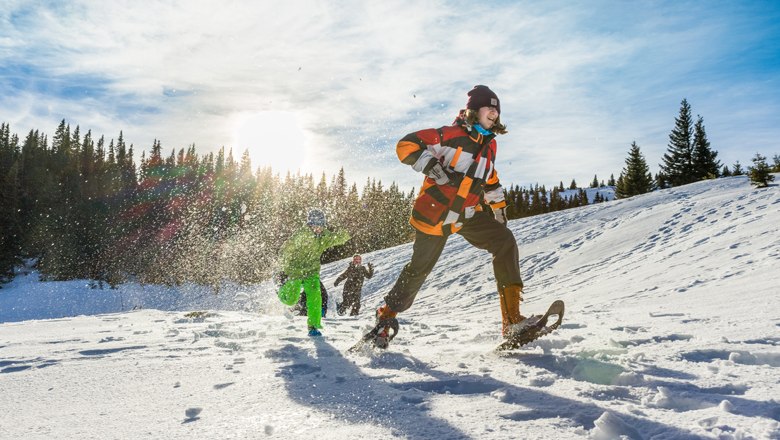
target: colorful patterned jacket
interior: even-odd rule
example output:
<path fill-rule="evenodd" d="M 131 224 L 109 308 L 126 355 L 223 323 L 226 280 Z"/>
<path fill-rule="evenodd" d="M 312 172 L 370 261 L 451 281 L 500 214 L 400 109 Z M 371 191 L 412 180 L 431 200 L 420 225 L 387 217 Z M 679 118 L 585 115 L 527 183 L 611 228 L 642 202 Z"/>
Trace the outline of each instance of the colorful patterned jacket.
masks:
<path fill-rule="evenodd" d="M 482 211 L 481 202 L 485 200 L 494 210 L 506 206 L 504 195 L 494 165 L 496 154 L 495 134 L 484 136 L 472 127 L 466 124 L 461 114 L 452 125 L 434 129 L 427 129 L 408 134 L 397 143 L 397 154 L 400 160 L 414 169 L 427 175 L 415 201 L 410 223 L 418 231 L 431 235 L 446 236 L 456 232 L 462 227 L 464 222 L 473 217 L 475 211 Z M 450 183 L 438 186 L 433 179 L 427 176 L 428 172 L 437 160 L 452 177 Z"/>

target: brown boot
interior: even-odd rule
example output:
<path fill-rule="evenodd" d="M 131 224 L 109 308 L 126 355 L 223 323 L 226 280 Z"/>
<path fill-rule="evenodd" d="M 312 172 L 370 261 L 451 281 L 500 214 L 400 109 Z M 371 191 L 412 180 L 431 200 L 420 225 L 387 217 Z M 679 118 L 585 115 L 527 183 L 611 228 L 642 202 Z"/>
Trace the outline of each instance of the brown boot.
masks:
<path fill-rule="evenodd" d="M 499 289 L 500 300 L 502 316 L 502 334 L 505 338 L 509 332 L 510 326 L 519 323 L 526 318 L 520 314 L 519 306 L 522 299 L 522 285 L 514 284 Z"/>
<path fill-rule="evenodd" d="M 387 348 L 390 341 L 395 335 L 394 333 L 391 338 L 390 329 L 390 325 L 386 325 L 376 336 L 373 341 L 375 346 L 383 349 Z M 391 320 L 397 316 L 397 312 L 392 311 L 386 304 L 377 309 L 376 314 L 376 322 L 378 326 L 382 321 Z M 397 325 L 394 332 L 398 331 Z"/>
<path fill-rule="evenodd" d="M 398 313 L 393 311 L 387 305 L 383 305 L 377 309 L 376 314 L 376 318 L 377 322 L 388 319 L 395 318 Z"/>

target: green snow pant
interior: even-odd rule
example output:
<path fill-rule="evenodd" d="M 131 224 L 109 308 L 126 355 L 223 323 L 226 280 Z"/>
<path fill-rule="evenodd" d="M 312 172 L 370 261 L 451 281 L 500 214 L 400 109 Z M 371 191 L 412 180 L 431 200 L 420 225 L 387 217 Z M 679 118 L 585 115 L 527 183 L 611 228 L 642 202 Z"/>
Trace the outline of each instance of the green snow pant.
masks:
<path fill-rule="evenodd" d="M 284 305 L 292 306 L 298 302 L 301 292 L 301 286 L 306 294 L 307 310 L 308 318 L 307 323 L 309 328 L 316 328 L 321 329 L 322 301 L 320 286 L 320 278 L 318 274 L 306 278 L 287 281 L 280 289 L 278 293 L 278 297 Z"/>

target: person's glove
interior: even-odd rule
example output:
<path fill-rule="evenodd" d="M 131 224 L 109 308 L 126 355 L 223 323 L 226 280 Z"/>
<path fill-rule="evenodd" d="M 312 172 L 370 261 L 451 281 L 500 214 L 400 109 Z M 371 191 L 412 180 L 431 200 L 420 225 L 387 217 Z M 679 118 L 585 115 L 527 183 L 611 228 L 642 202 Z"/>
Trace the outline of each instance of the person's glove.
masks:
<path fill-rule="evenodd" d="M 458 187 L 463 177 L 457 173 L 447 171 L 438 161 L 427 171 L 426 175 L 434 180 L 437 185 L 448 185 Z"/>
<path fill-rule="evenodd" d="M 502 208 L 498 208 L 493 210 L 493 213 L 496 220 L 500 223 L 506 225 L 507 223 L 506 209 L 507 208 L 503 207 Z"/>

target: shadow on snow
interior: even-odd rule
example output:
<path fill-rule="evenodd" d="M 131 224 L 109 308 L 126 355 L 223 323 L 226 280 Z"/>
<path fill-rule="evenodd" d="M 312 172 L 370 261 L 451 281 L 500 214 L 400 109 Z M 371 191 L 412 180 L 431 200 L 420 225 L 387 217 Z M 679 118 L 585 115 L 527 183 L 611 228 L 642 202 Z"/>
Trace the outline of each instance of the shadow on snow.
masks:
<path fill-rule="evenodd" d="M 561 418 L 571 420 L 574 425 L 593 430 L 597 418 L 610 410 L 593 403 L 583 402 L 559 396 L 534 388 L 518 386 L 480 375 L 466 375 L 441 372 L 410 356 L 391 352 L 371 359 L 368 368 L 403 368 L 430 376 L 432 380 L 408 382 L 392 382 L 386 377 L 368 375 L 325 340 L 315 339 L 316 358 L 300 347 L 289 345 L 266 353 L 269 357 L 279 362 L 293 362 L 279 368 L 276 376 L 285 378 L 289 396 L 297 402 L 352 423 L 361 424 L 366 423 L 384 426 L 410 439 L 446 438 L 451 439 L 467 439 L 472 437 L 446 421 L 431 416 L 428 410 L 427 398 L 432 394 L 469 395 L 478 394 L 491 395 L 506 404 L 523 408 L 508 408 L 507 414 L 499 415 L 505 419 L 520 421 Z M 679 439 L 701 438 L 686 430 L 622 412 L 617 414 L 626 425 L 633 427 L 642 437 L 651 437 L 658 434 Z"/>
<path fill-rule="evenodd" d="M 381 378 L 366 375 L 352 362 L 346 358 L 335 348 L 321 339 L 315 339 L 316 357 L 299 347 L 289 344 L 278 350 L 270 350 L 266 355 L 279 362 L 293 362 L 279 368 L 276 376 L 284 378 L 289 395 L 293 400 L 320 412 L 332 414 L 342 420 L 356 424 L 367 424 L 383 426 L 410 439 L 428 439 L 432 438 L 465 439 L 471 438 L 462 431 L 443 420 L 431 416 L 422 400 L 407 399 L 390 383 Z"/>

